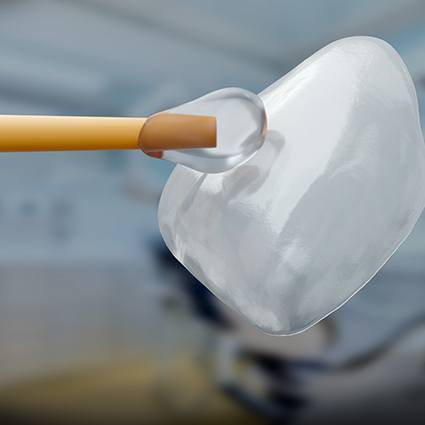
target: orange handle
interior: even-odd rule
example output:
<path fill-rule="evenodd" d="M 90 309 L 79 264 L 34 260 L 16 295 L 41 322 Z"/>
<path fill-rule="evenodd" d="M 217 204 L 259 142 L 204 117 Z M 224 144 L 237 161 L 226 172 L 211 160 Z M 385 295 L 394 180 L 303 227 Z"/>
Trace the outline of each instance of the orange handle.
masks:
<path fill-rule="evenodd" d="M 181 149 L 198 147 L 216 147 L 216 121 L 214 117 L 171 114 L 164 113 L 155 115 L 149 118 L 78 117 L 0 115 L 0 152 L 47 151 L 80 150 L 103 150 L 142 149 L 148 151 L 158 151 L 170 149 Z M 149 124 L 144 130 L 145 123 Z"/>
<path fill-rule="evenodd" d="M 0 116 L 0 152 L 34 151 L 79 150 L 118 149 L 139 149 L 138 138 L 146 118 L 114 118 L 92 117 L 69 117 L 35 116 Z"/>

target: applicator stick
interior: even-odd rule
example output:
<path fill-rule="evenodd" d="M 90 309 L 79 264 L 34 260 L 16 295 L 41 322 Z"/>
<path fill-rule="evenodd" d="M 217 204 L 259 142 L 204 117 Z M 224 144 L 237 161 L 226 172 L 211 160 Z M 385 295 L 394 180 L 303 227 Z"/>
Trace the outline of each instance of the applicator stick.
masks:
<path fill-rule="evenodd" d="M 94 117 L 52 116 L 34 116 L 0 115 L 0 152 L 49 151 L 142 149 L 146 151 L 160 151 L 170 149 L 183 149 L 209 147 L 216 147 L 216 118 L 210 116 L 188 115 L 161 113 L 148 118 Z"/>

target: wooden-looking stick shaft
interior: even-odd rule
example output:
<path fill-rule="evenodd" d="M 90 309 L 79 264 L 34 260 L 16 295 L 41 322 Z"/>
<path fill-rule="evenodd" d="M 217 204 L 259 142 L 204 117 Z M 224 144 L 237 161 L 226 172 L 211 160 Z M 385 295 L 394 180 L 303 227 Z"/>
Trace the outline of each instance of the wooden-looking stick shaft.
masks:
<path fill-rule="evenodd" d="M 119 118 L 85 117 L 34 116 L 0 116 L 0 152 L 83 150 L 139 149 L 139 135 L 146 118 Z"/>
<path fill-rule="evenodd" d="M 149 118 L 72 117 L 0 115 L 0 152 L 47 151 L 82 150 L 105 150 L 142 149 L 148 151 L 161 151 L 169 149 L 180 149 L 210 147 L 216 146 L 216 121 L 214 117 L 173 114 L 164 113 L 155 115 Z"/>

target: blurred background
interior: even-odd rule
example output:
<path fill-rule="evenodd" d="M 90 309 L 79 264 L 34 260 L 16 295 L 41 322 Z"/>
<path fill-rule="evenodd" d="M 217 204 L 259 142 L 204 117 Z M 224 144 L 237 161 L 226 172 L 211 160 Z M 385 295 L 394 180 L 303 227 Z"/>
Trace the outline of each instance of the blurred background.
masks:
<path fill-rule="evenodd" d="M 220 304 L 170 256 L 162 243 L 156 220 L 157 200 L 173 166 L 133 152 L 3 154 L 0 158 L 0 424 L 70 423 L 75 424 L 207 423 L 243 421 L 247 423 L 357 423 L 361 420 L 425 423 L 425 220 L 423 217 L 408 240 L 366 289 L 329 318 L 301 335 L 280 338 L 263 335 Z M 0 114 L 109 115 L 140 116 L 159 111 L 222 87 L 235 86 L 259 92 L 326 43 L 350 35 L 374 35 L 393 44 L 406 62 L 416 84 L 422 115 L 425 124 L 425 0 L 358 0 L 353 2 L 334 0 L 232 0 L 144 0 L 0 0 Z"/>

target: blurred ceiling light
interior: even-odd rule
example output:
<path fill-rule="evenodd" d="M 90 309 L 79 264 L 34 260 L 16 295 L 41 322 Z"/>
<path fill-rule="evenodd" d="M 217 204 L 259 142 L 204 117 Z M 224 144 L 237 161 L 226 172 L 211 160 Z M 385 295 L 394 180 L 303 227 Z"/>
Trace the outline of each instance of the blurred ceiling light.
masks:
<path fill-rule="evenodd" d="M 189 43 L 201 45 L 210 49 L 218 51 L 223 55 L 229 55 L 245 62 L 257 62 L 263 65 L 280 70 L 282 66 L 282 57 L 276 57 L 274 46 L 264 40 L 256 30 L 253 36 L 252 28 L 242 26 L 235 22 L 226 22 L 222 16 L 216 16 L 208 11 L 208 7 L 196 7 L 197 5 L 165 0 L 144 1 L 142 5 L 138 0 L 127 0 L 118 2 L 114 0 L 60 0 L 58 1 L 81 5 L 81 7 L 94 9 L 99 13 L 110 15 L 117 19 L 121 19 L 134 24 L 140 29 L 146 27 L 157 32 L 177 38 Z"/>

